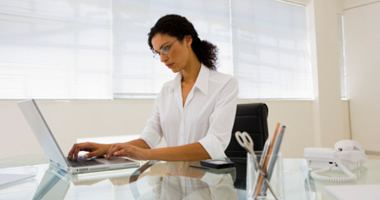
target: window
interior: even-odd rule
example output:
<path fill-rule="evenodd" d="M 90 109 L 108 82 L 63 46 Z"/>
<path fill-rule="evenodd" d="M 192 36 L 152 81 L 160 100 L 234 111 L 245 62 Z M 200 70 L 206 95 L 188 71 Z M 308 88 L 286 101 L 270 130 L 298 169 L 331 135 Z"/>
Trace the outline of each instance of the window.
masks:
<path fill-rule="evenodd" d="M 71 1 L 63 0 L 42 0 L 24 1 L 0 0 L 0 99 L 9 99 L 37 98 L 46 99 L 107 99 L 112 98 L 112 87 L 111 36 L 111 17 L 109 13 L 111 5 L 110 1 L 92 0 Z"/>
<path fill-rule="evenodd" d="M 299 6 L 277 1 L 260 0 L 220 1 L 193 1 L 190 5 L 185 1 L 176 1 L 176 3 L 166 0 L 153 1 L 138 1 L 132 5 L 117 1 L 117 6 L 114 2 L 114 24 L 118 28 L 114 30 L 114 45 L 120 48 L 114 48 L 114 91 L 117 97 L 136 95 L 156 94 L 164 82 L 172 79 L 173 74 L 158 61 L 151 58 L 146 36 L 150 28 L 160 16 L 170 13 L 174 13 L 186 16 L 193 24 L 199 33 L 201 39 L 205 39 L 217 45 L 220 49 L 218 70 L 227 73 L 233 74 L 239 81 L 240 90 L 239 98 L 277 98 L 288 99 L 293 98 L 312 99 L 312 86 L 310 58 L 308 44 L 306 17 L 306 8 Z"/>
<path fill-rule="evenodd" d="M 339 62 L 340 60 L 340 79 L 341 93 L 341 97 L 342 99 L 346 99 L 347 98 L 346 79 L 346 72 L 344 60 L 345 60 L 344 49 L 344 36 L 343 31 L 344 27 L 343 20 L 343 16 L 339 15 L 337 15 L 338 21 L 338 28 L 339 48 L 340 52 L 339 53 L 340 57 Z"/>
<path fill-rule="evenodd" d="M 42 98 L 47 99 L 105 99 L 155 96 L 159 91 L 163 83 L 172 79 L 175 75 L 159 61 L 154 59 L 147 43 L 147 34 L 158 18 L 166 14 L 179 14 L 187 17 L 194 25 L 202 39 L 207 40 L 219 47 L 219 60 L 218 71 L 234 75 L 239 81 L 240 91 L 239 98 L 271 98 L 292 99 L 297 98 L 312 99 L 311 67 L 309 57 L 305 7 L 290 4 L 273 0 L 211 0 L 179 1 L 161 0 L 80 0 L 76 1 L 62 0 L 38 0 L 22 1 L 0 0 L 0 94 L 0 99 Z"/>
<path fill-rule="evenodd" d="M 268 98 L 291 99 L 311 99 L 313 94 L 311 67 L 308 43 L 307 20 L 305 7 L 286 3 L 278 1 L 258 0 L 242 0 L 238 1 L 232 1 L 232 27 L 233 65 L 234 75 L 239 81 L 240 88 L 239 95 L 240 98 L 253 98 L 257 99 Z"/>

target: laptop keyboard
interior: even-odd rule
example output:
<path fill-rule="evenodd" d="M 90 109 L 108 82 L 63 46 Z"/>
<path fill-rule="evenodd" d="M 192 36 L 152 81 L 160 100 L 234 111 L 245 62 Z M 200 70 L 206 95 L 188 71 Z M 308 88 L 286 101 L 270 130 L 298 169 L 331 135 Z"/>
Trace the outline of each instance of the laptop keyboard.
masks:
<path fill-rule="evenodd" d="M 70 165 L 71 166 L 75 167 L 84 166 L 99 165 L 104 164 L 104 163 L 94 160 L 96 159 L 87 160 L 83 158 L 80 157 L 76 160 L 68 160 L 68 161 Z"/>

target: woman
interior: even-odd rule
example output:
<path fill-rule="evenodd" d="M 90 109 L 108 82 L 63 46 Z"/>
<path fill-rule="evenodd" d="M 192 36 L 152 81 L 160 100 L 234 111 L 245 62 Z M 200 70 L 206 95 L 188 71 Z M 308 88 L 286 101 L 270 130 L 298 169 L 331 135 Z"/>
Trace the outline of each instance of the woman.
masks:
<path fill-rule="evenodd" d="M 177 75 L 175 79 L 164 84 L 155 102 L 153 113 L 139 139 L 123 143 L 109 144 L 87 143 L 74 144 L 68 155 L 68 159 L 76 159 L 80 151 L 90 151 L 84 156 L 87 158 L 105 155 L 107 160 L 114 156 L 124 156 L 138 160 L 186 161 L 225 158 L 224 151 L 229 143 L 236 110 L 236 102 L 238 90 L 237 81 L 231 76 L 216 72 L 217 48 L 209 42 L 200 40 L 196 31 L 191 23 L 184 17 L 177 15 L 166 15 L 158 20 L 148 35 L 148 43 L 155 56 Z M 169 147 L 161 148 L 155 148 L 163 137 Z"/>

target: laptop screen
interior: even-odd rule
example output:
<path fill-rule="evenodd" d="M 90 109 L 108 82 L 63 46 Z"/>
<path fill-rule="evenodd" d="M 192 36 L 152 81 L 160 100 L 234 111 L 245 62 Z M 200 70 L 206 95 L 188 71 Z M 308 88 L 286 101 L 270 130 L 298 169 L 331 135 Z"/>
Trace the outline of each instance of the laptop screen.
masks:
<path fill-rule="evenodd" d="M 68 166 L 66 158 L 62 152 L 51 131 L 39 108 L 34 99 L 28 100 L 17 103 L 24 116 L 26 120 L 31 128 L 37 139 L 46 156 L 47 156 L 50 161 L 54 162 L 66 167 Z"/>

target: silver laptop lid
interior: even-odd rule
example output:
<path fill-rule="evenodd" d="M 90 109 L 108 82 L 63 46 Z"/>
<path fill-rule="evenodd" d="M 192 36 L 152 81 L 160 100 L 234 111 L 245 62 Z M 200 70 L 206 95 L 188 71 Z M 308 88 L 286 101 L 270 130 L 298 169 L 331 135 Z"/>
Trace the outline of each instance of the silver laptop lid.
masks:
<path fill-rule="evenodd" d="M 68 168 L 68 165 L 64 155 L 61 150 L 52 133 L 39 108 L 34 99 L 30 100 L 19 102 L 18 101 L 18 105 L 24 116 L 24 117 L 28 123 L 36 137 L 39 143 L 45 154 L 51 162 L 61 165 L 60 167 Z"/>

